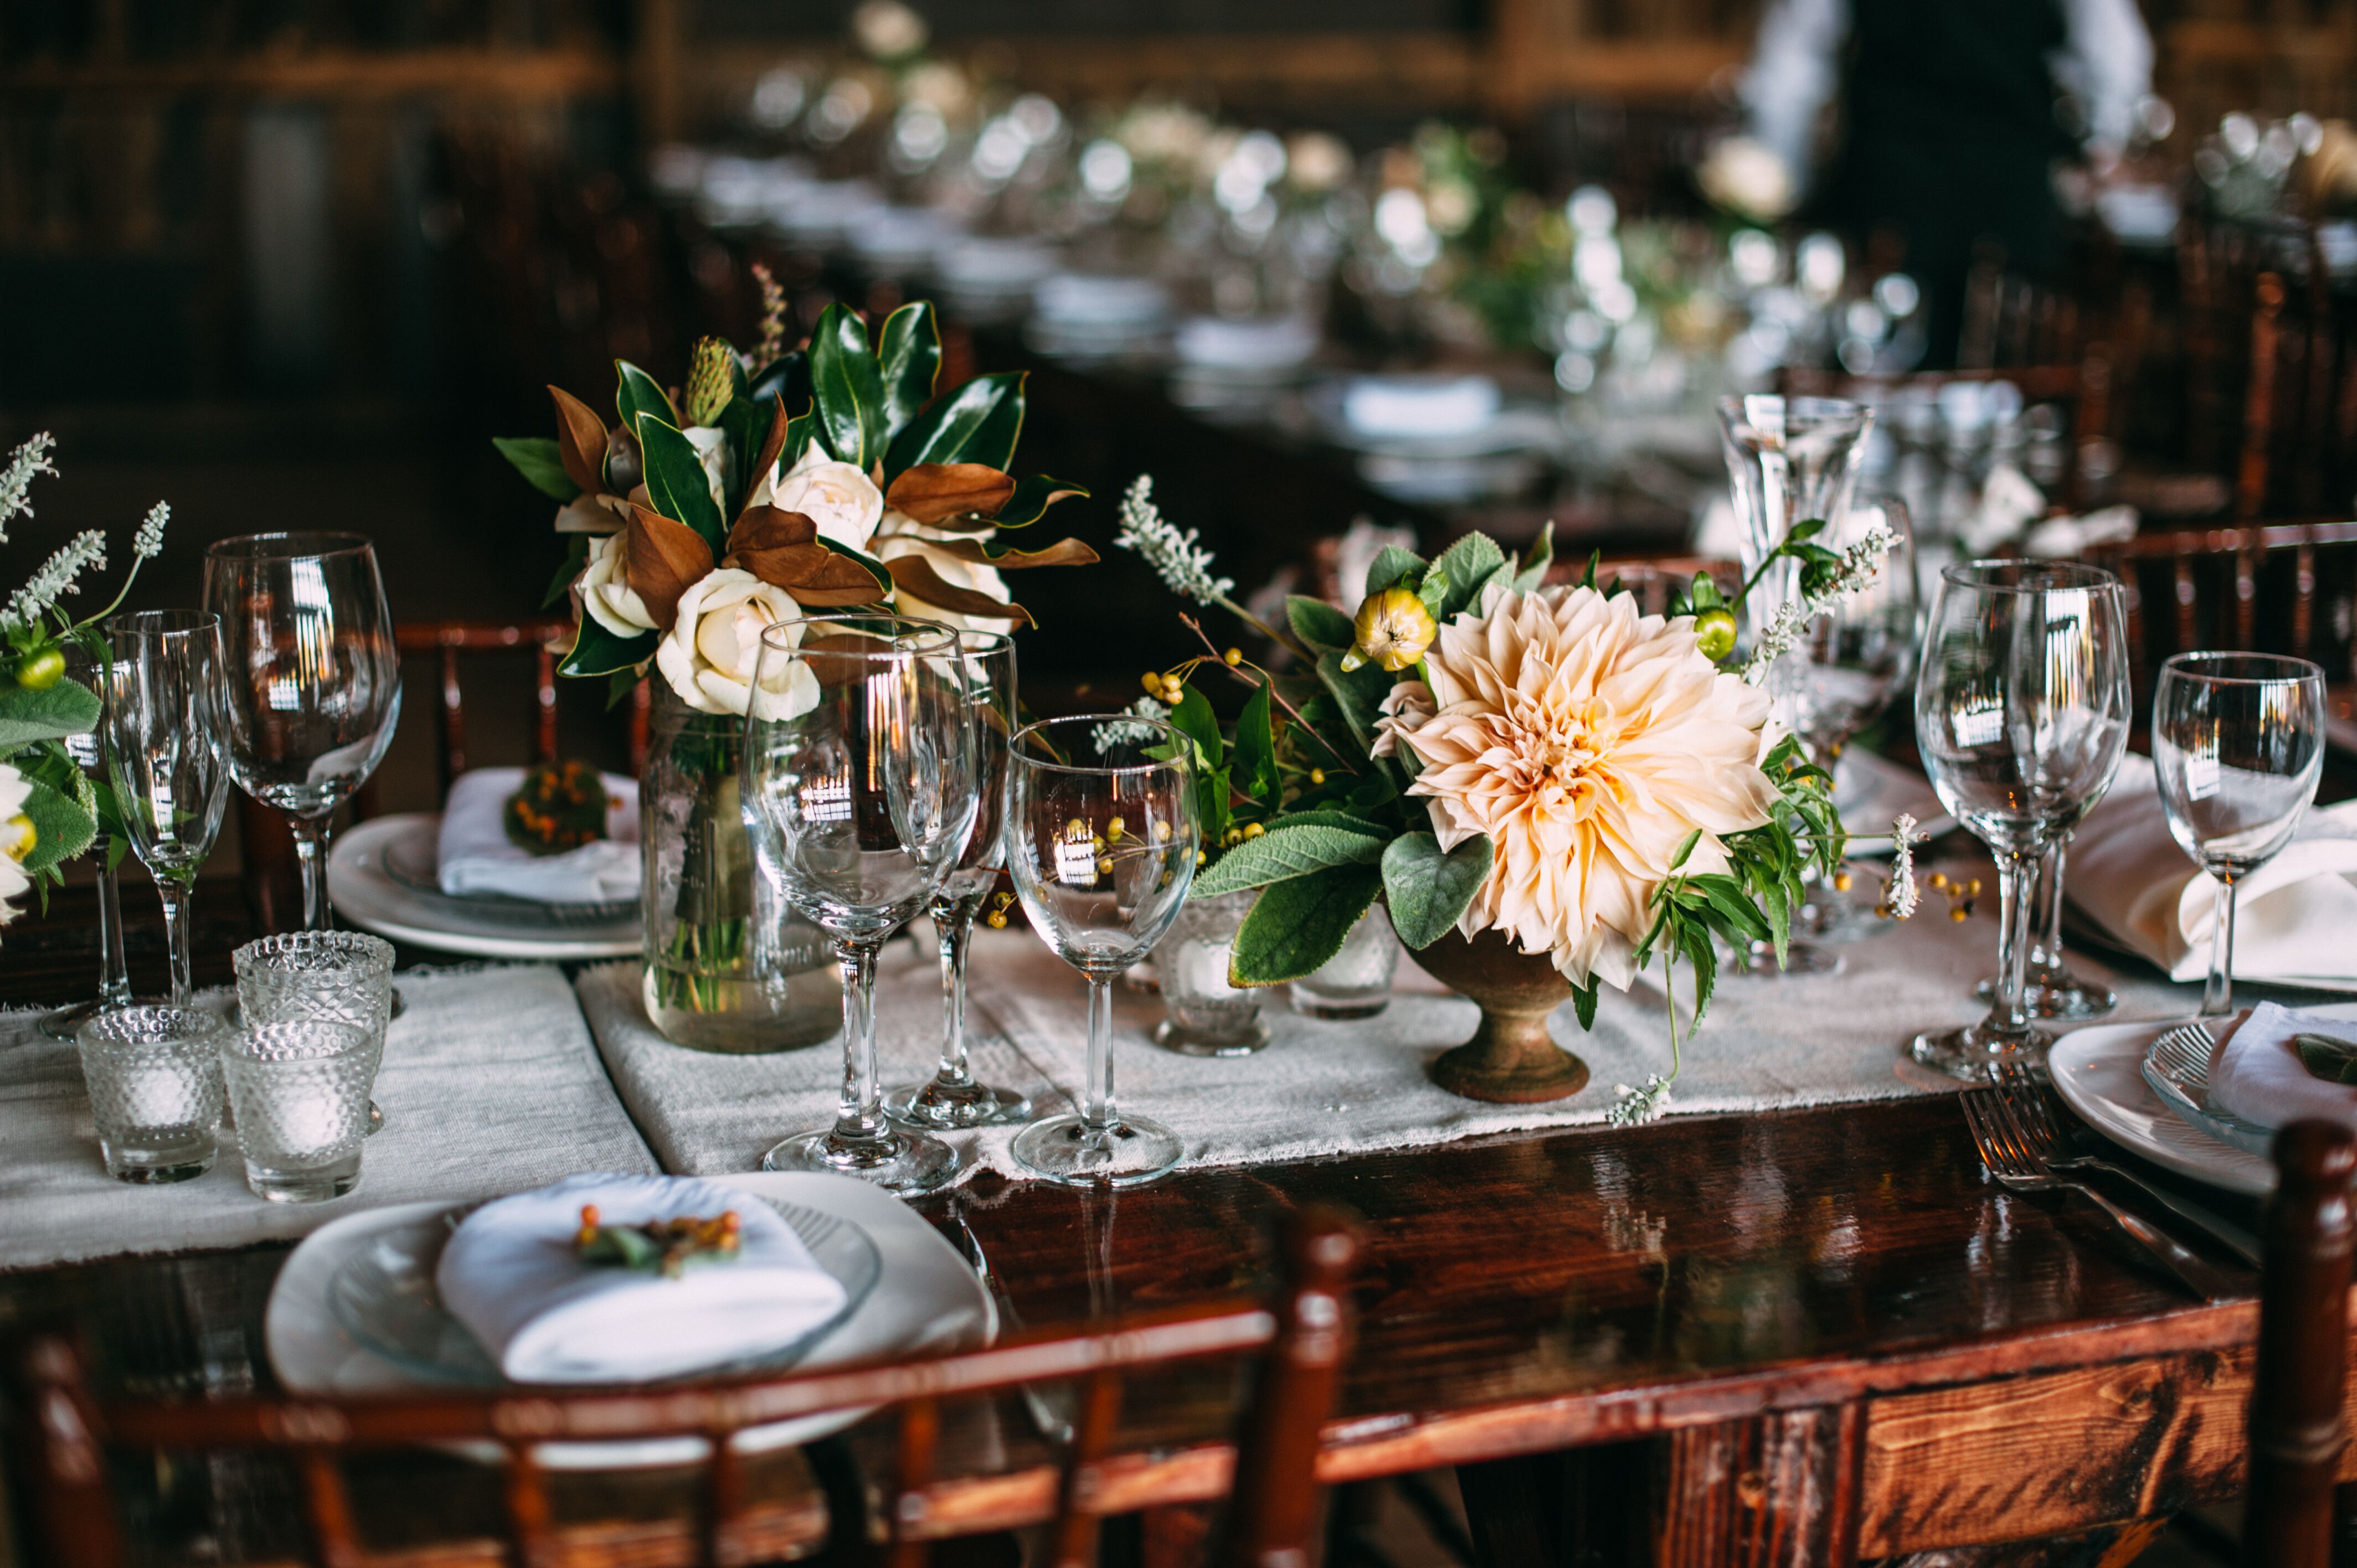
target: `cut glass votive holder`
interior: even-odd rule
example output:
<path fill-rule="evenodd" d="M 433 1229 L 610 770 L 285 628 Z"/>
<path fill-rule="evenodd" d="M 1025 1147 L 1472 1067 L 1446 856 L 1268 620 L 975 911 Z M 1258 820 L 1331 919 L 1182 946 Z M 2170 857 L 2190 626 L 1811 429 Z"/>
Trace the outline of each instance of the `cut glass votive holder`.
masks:
<path fill-rule="evenodd" d="M 347 1024 L 361 1030 L 369 1038 L 368 1080 L 371 1093 L 379 1069 L 391 1010 L 393 949 L 390 941 L 364 933 L 337 930 L 305 930 L 265 937 L 242 945 L 232 952 L 242 1022 L 248 1026 L 285 1022 L 317 1020 Z M 383 1125 L 382 1113 L 371 1099 L 365 1132 L 372 1134 Z"/>
<path fill-rule="evenodd" d="M 1289 984 L 1289 997 L 1295 1011 L 1307 1016 L 1329 1020 L 1361 1019 L 1382 1014 L 1390 1001 L 1400 949 L 1385 907 L 1380 903 L 1370 908 L 1352 928 L 1337 954 L 1312 973 Z"/>
<path fill-rule="evenodd" d="M 261 1198 L 281 1202 L 325 1201 L 350 1193 L 359 1181 L 375 1051 L 364 1031 L 349 1024 L 316 1018 L 257 1024 L 223 1038 L 221 1059 L 244 1156 L 248 1187 Z"/>
<path fill-rule="evenodd" d="M 199 1176 L 210 1168 L 216 1157 L 224 1092 L 220 1051 L 229 1031 L 216 1015 L 199 1009 L 145 1004 L 98 1014 L 82 1025 L 76 1036 L 104 1165 L 109 1176 L 136 1184 L 171 1183 Z"/>
<path fill-rule="evenodd" d="M 1168 1015 L 1152 1036 L 1162 1047 L 1182 1055 L 1231 1058 L 1249 1055 L 1264 1047 L 1271 1036 L 1262 1014 L 1263 992 L 1229 983 L 1231 950 L 1237 931 L 1258 895 L 1254 890 L 1203 897 L 1189 897 L 1154 955 Z"/>

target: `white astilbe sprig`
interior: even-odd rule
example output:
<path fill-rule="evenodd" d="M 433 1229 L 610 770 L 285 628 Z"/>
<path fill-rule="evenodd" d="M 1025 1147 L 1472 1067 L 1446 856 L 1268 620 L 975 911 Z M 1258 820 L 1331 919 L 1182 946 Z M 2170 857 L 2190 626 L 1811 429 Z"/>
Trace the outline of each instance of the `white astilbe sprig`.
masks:
<path fill-rule="evenodd" d="M 1212 553 L 1200 545 L 1197 529 L 1180 530 L 1165 519 L 1151 499 L 1152 477 L 1141 474 L 1124 496 L 1120 508 L 1120 527 L 1113 542 L 1143 556 L 1173 591 L 1206 607 L 1222 603 L 1234 586 L 1233 579 L 1211 576 Z"/>
<path fill-rule="evenodd" d="M 80 533 L 52 555 L 11 598 L 5 611 L 0 611 L 0 625 L 31 627 L 63 597 L 78 590 L 77 578 L 84 569 L 105 569 L 105 534 L 91 529 Z"/>
<path fill-rule="evenodd" d="M 170 508 L 167 502 L 158 500 L 151 509 L 138 529 L 134 540 L 134 554 L 138 560 L 151 559 L 161 553 L 164 533 L 170 518 Z"/>
<path fill-rule="evenodd" d="M 1917 822 L 1911 815 L 1902 813 L 1894 820 L 1892 832 L 1895 848 L 1893 862 L 1881 901 L 1881 908 L 1894 918 L 1903 920 L 1911 917 L 1918 908 L 1920 893 L 1913 876 L 1913 852 Z"/>
<path fill-rule="evenodd" d="M 1740 674 L 1747 682 L 1758 685 L 1781 656 L 1797 644 L 1811 621 L 1875 578 L 1896 539 L 1889 529 L 1877 525 L 1844 551 L 1833 572 L 1816 593 L 1805 595 L 1782 606 L 1754 648 Z"/>
<path fill-rule="evenodd" d="M 1170 710 L 1151 696 L 1140 696 L 1127 712 L 1137 716 L 1133 719 L 1116 719 L 1097 725 L 1091 734 L 1097 755 L 1102 756 L 1121 745 L 1141 743 L 1155 738 L 1158 731 L 1154 724 L 1146 721 L 1164 721 Z"/>
<path fill-rule="evenodd" d="M 58 471 L 48 458 L 55 446 L 55 437 L 48 432 L 37 433 L 15 449 L 4 469 L 0 469 L 0 543 L 6 543 L 6 524 L 18 516 L 29 517 L 34 514 L 28 499 L 31 481 L 38 475 L 57 476 Z"/>
<path fill-rule="evenodd" d="M 1672 1079 L 1659 1073 L 1650 1074 L 1642 1086 L 1635 1088 L 1623 1084 L 1615 1086 L 1616 1100 L 1607 1115 L 1608 1123 L 1616 1127 L 1627 1127 L 1649 1122 L 1663 1114 L 1672 1097 Z"/>

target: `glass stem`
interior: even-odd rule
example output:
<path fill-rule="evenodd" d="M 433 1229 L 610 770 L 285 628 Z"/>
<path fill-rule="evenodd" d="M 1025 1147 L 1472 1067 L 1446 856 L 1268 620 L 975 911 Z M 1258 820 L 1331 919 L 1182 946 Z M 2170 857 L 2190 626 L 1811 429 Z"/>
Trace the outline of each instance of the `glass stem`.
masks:
<path fill-rule="evenodd" d="M 124 952 L 119 867 L 110 862 L 114 845 L 109 835 L 101 834 L 94 846 L 99 858 L 98 887 L 99 927 L 102 969 L 99 1000 L 102 1009 L 112 1010 L 128 1006 L 132 1000 L 132 988 Z"/>
<path fill-rule="evenodd" d="M 2212 873 L 2219 884 L 2215 902 L 2211 962 L 2200 1015 L 2204 1017 L 2225 1015 L 2233 1011 L 2232 981 L 2231 970 L 2238 892 L 2236 880 L 2231 873 Z"/>
<path fill-rule="evenodd" d="M 1997 859 L 2000 902 L 1999 992 L 1989 1023 L 1996 1032 L 2018 1039 L 2029 1036 L 2031 1025 L 2025 1004 L 2026 972 L 2030 929 L 2032 881 L 2036 862 L 2030 855 L 2016 852 L 2001 854 Z"/>
<path fill-rule="evenodd" d="M 1107 1132 L 1117 1123 L 1112 1049 L 1112 975 L 1090 975 L 1090 1004 L 1086 1083 L 1082 1113 L 1082 1123 L 1094 1133 Z"/>
<path fill-rule="evenodd" d="M 191 948 L 187 912 L 188 890 L 169 875 L 158 875 L 156 879 L 165 923 L 170 970 L 170 1002 L 175 1007 L 189 1006 L 192 993 Z"/>
<path fill-rule="evenodd" d="M 971 1084 L 964 1033 L 966 997 L 965 968 L 974 909 L 965 898 L 944 898 L 934 903 L 932 914 L 939 950 L 944 995 L 944 1039 L 936 1082 L 946 1087 L 963 1089 Z"/>
<path fill-rule="evenodd" d="M 326 880 L 326 845 L 328 818 L 289 815 L 288 819 L 301 870 L 305 930 L 328 930 L 331 923 Z"/>
<path fill-rule="evenodd" d="M 2058 839 L 2037 865 L 2034 886 L 2033 933 L 2029 956 L 2029 970 L 2035 978 L 2061 968 L 2062 872 L 2068 840 Z"/>
<path fill-rule="evenodd" d="M 836 1121 L 831 1143 L 872 1145 L 885 1137 L 877 1067 L 874 1005 L 876 941 L 837 940 L 836 951 L 843 980 L 845 1026 L 845 1072 Z"/>

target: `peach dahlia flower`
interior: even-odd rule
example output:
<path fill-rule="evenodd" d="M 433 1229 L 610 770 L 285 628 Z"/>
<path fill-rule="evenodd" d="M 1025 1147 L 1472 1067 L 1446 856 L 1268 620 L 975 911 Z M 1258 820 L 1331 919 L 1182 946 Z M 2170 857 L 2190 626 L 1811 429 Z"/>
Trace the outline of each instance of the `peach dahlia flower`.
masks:
<path fill-rule="evenodd" d="M 1635 597 L 1572 586 L 1524 596 L 1492 588 L 1480 612 L 1459 614 L 1426 655 L 1432 688 L 1402 682 L 1379 722 L 1384 738 L 1423 765 L 1409 792 L 1423 797 L 1443 849 L 1486 832 L 1496 849 L 1492 871 L 1457 927 L 1468 938 L 1488 928 L 1508 932 L 1525 953 L 1550 952 L 1559 972 L 1582 985 L 1598 977 L 1624 989 L 1634 975 L 1633 949 L 1650 925 L 1649 903 L 1681 843 L 1695 828 L 1704 831 L 1685 869 L 1714 873 L 1728 866 L 1720 836 L 1764 824 L 1778 794 L 1758 765 L 1768 744 L 1769 697 L 1697 652 L 1691 619 L 1641 616 Z"/>

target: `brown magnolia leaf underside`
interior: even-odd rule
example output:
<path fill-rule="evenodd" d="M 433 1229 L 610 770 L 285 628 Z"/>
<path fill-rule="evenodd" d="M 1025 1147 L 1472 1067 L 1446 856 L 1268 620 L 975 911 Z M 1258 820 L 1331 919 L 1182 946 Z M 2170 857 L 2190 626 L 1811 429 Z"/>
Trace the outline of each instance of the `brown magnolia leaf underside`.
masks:
<path fill-rule="evenodd" d="M 721 564 L 748 571 L 764 582 L 786 590 L 799 604 L 814 608 L 842 607 L 874 603 L 880 596 L 874 575 L 858 563 L 819 543 L 816 524 L 807 515 L 766 506 L 747 508 L 733 530 Z"/>
<path fill-rule="evenodd" d="M 787 437 L 790 422 L 782 396 L 776 400 L 771 422 L 750 473 L 755 476 L 757 484 L 759 477 L 769 473 L 782 451 Z"/>
<path fill-rule="evenodd" d="M 668 633 L 675 624 L 679 601 L 686 589 L 714 570 L 710 547 L 693 529 L 643 507 L 634 505 L 624 543 L 623 577 L 662 631 Z"/>
<path fill-rule="evenodd" d="M 1004 603 L 975 590 L 953 586 L 942 578 L 934 567 L 921 556 L 909 555 L 892 559 L 885 564 L 899 588 L 911 596 L 937 608 L 965 615 L 1036 626 L 1028 612 L 1018 605 Z"/>
<path fill-rule="evenodd" d="M 587 494 L 604 493 L 603 466 L 608 439 L 607 426 L 594 410 L 569 393 L 551 384 L 547 386 L 557 413 L 560 460 L 568 478 Z"/>
<path fill-rule="evenodd" d="M 1016 483 L 1012 477 L 985 464 L 917 464 L 896 477 L 886 494 L 887 502 L 920 524 L 937 524 L 952 518 L 978 514 L 985 517 L 1002 509 L 1015 494 Z"/>
<path fill-rule="evenodd" d="M 928 541 L 928 548 L 966 562 L 1008 570 L 1054 566 L 1079 566 L 1097 564 L 1101 558 L 1092 549 L 1076 539 L 1067 538 L 1042 550 L 1028 552 L 1010 549 L 996 555 L 989 554 L 982 542 L 970 540 Z"/>

